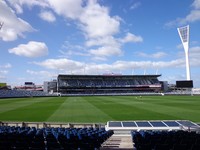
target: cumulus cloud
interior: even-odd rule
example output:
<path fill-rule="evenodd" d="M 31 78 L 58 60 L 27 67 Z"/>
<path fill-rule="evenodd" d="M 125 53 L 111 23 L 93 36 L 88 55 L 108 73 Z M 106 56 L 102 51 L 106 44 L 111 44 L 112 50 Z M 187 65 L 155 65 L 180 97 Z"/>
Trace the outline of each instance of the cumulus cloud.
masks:
<path fill-rule="evenodd" d="M 121 40 L 122 43 L 132 42 L 136 43 L 137 42 L 143 42 L 143 38 L 141 36 L 137 36 L 131 33 L 127 33 L 125 37 L 122 39 Z"/>
<path fill-rule="evenodd" d="M 189 14 L 182 18 L 178 18 L 174 20 L 170 21 L 165 24 L 166 27 L 176 26 L 179 25 L 177 26 L 183 25 L 188 23 L 197 22 L 195 21 L 200 21 L 200 0 L 194 0 L 194 1 L 191 6 L 192 6 L 192 9 Z"/>
<path fill-rule="evenodd" d="M 80 28 L 85 34 L 88 38 L 93 38 L 105 36 L 112 35 L 118 32 L 120 23 L 117 17 L 112 17 L 109 15 L 109 11 L 107 7 L 101 6 L 94 0 L 82 1 L 84 0 L 61 0 L 57 1 L 53 0 L 48 0 L 50 7 L 53 10 L 59 15 L 63 16 L 66 18 L 72 19 L 74 20 L 78 20 L 80 24 L 79 25 Z M 83 5 L 84 1 L 86 3 Z"/>
<path fill-rule="evenodd" d="M 113 35 L 119 32 L 119 27 L 120 23 L 119 20 L 114 17 L 112 17 L 109 15 L 109 11 L 107 7 L 101 6 L 97 3 L 94 1 L 89 1 L 88 5 L 85 7 L 79 19 L 81 23 L 81 29 L 86 33 L 87 37 L 92 38 L 104 37 L 106 36 Z"/>
<path fill-rule="evenodd" d="M 61 70 L 65 70 L 70 68 L 70 67 L 74 69 L 79 69 L 84 66 L 83 65 L 81 62 L 80 62 L 72 60 L 66 59 L 62 58 L 64 59 L 48 59 L 44 61 L 40 62 L 35 62 L 33 63 L 44 67 L 50 69 Z"/>
<path fill-rule="evenodd" d="M 55 74 L 53 74 L 47 71 L 36 71 L 30 70 L 26 70 L 27 73 L 34 76 L 38 76 L 42 77 L 40 76 L 47 77 L 51 77 Z"/>
<path fill-rule="evenodd" d="M 35 64 L 43 67 L 47 69 L 50 69 L 62 71 L 65 73 L 67 72 L 80 73 L 78 74 L 83 73 L 83 69 L 84 70 L 89 74 L 96 74 L 97 72 L 101 74 L 106 72 L 104 71 L 114 71 L 112 72 L 121 71 L 132 70 L 133 68 L 136 69 L 145 69 L 143 68 L 149 69 L 156 68 L 154 69 L 163 68 L 164 68 L 185 67 L 185 62 L 184 58 L 174 60 L 170 61 L 117 61 L 111 64 L 94 64 L 96 63 L 90 64 L 91 63 L 87 64 L 86 63 L 72 60 L 63 58 L 64 59 L 48 59 L 44 61 L 40 62 L 32 62 Z"/>
<path fill-rule="evenodd" d="M 40 18 L 48 22 L 55 22 L 56 20 L 56 19 L 54 15 L 51 11 L 42 11 L 39 15 Z"/>
<path fill-rule="evenodd" d="M 140 52 L 136 54 L 141 57 L 154 58 L 158 59 L 159 58 L 163 57 L 167 55 L 165 52 L 157 52 L 152 54 L 142 53 L 144 52 Z"/>
<path fill-rule="evenodd" d="M 85 36 L 87 40 L 86 42 L 86 46 L 90 48 L 88 52 L 87 51 L 88 54 L 93 56 L 93 59 L 98 60 L 106 60 L 106 57 L 109 57 L 115 55 L 121 55 L 122 51 L 117 41 L 113 36 L 119 32 L 120 22 L 119 17 L 115 16 L 113 16 L 113 17 L 109 15 L 109 9 L 106 7 L 102 6 L 94 0 L 91 0 L 85 1 L 84 6 L 82 0 L 76 0 L 78 1 L 71 0 L 67 0 L 65 1 L 66 5 L 71 4 L 69 10 L 68 8 L 66 12 L 66 7 L 62 7 L 64 6 L 60 1 L 56 1 L 50 0 L 50 2 L 51 6 L 56 13 L 65 17 L 68 18 L 78 21 L 78 26 Z M 113 47 L 112 49 L 110 48 Z"/>
<path fill-rule="evenodd" d="M 17 39 L 19 37 L 24 37 L 24 32 L 31 32 L 35 30 L 36 29 L 33 29 L 31 25 L 27 22 L 17 17 L 11 8 L 7 7 L 9 6 L 3 1 L 0 1 L 0 20 L 4 22 L 4 24 L 1 30 L 0 35 L 0 39 L 2 39 L 4 41 L 13 41 Z"/>
<path fill-rule="evenodd" d="M 127 33 L 125 37 L 120 39 L 115 38 L 112 36 L 106 36 L 102 38 L 103 37 L 95 38 L 91 39 L 86 42 L 86 46 L 91 47 L 95 46 L 99 46 L 98 48 L 94 49 L 90 49 L 89 52 L 91 55 L 96 56 L 92 59 L 101 60 L 106 60 L 106 57 L 115 56 L 122 56 L 124 52 L 123 52 L 121 48 L 124 43 L 132 42 L 133 43 L 142 42 L 143 40 L 144 39 L 140 36 L 137 36 L 131 33 Z"/>
<path fill-rule="evenodd" d="M 82 9 L 82 0 L 58 0 L 60 1 L 52 0 L 48 0 L 50 7 L 59 15 L 61 15 L 67 18 L 74 19 L 76 19 L 81 15 L 83 7 Z"/>
<path fill-rule="evenodd" d="M 120 22 L 122 19 L 118 16 L 111 16 L 110 13 L 109 8 L 101 5 L 95 0 L 61 0 L 57 1 L 53 0 L 41 0 L 41 5 L 38 0 L 32 0 L 28 1 L 24 0 L 13 0 L 15 1 L 8 0 L 11 5 L 18 12 L 23 12 L 23 6 L 27 6 L 30 8 L 34 6 L 38 6 L 44 8 L 39 15 L 41 19 L 51 22 L 55 21 L 56 17 L 52 14 L 55 13 L 63 17 L 68 20 L 69 19 L 74 21 L 77 23 L 77 27 L 81 30 L 86 39 L 86 46 L 89 47 L 88 54 L 93 56 L 98 59 L 102 60 L 106 60 L 106 57 L 115 56 L 119 56 L 124 53 L 121 48 L 122 45 L 128 42 L 142 42 L 143 40 L 142 36 L 131 34 L 133 33 L 127 33 L 123 39 L 118 39 L 114 37 L 120 32 Z M 136 2 L 134 7 L 137 7 L 141 4 Z M 50 11 L 44 11 L 45 9 Z M 111 47 L 113 47 L 112 49 L 111 51 Z"/>
<path fill-rule="evenodd" d="M 43 56 L 48 54 L 48 49 L 45 43 L 41 42 L 31 41 L 26 44 L 21 44 L 14 48 L 8 50 L 10 54 L 11 53 L 12 53 L 19 56 L 32 57 L 38 57 Z"/>
<path fill-rule="evenodd" d="M 104 46 L 97 49 L 93 49 L 89 51 L 89 53 L 95 56 L 99 57 L 100 56 L 104 57 L 111 56 L 118 56 L 122 55 L 122 52 L 120 48 L 118 47 L 114 47 L 106 46 L 104 47 Z"/>
<path fill-rule="evenodd" d="M 118 45 L 118 41 L 112 36 L 106 36 L 108 37 L 100 38 L 91 39 L 87 41 L 86 42 L 86 46 L 89 47 L 95 46 L 108 45 L 114 45 L 112 46 L 117 45 Z"/>
<path fill-rule="evenodd" d="M 48 2 L 47 4 L 46 0 L 7 0 L 11 6 L 11 7 L 15 8 L 14 9 L 18 14 L 23 13 L 23 7 L 24 5 L 30 7 L 28 8 L 32 8 L 34 6 L 39 6 L 45 8 L 43 7 L 48 7 Z"/>
<path fill-rule="evenodd" d="M 117 39 L 112 36 L 106 36 L 108 37 L 101 38 L 91 39 L 88 41 L 86 43 L 87 46 L 92 47 L 98 46 L 98 48 L 92 48 L 89 50 L 89 54 L 95 57 L 91 58 L 94 60 L 99 60 L 103 61 L 107 60 L 107 57 L 114 56 L 119 56 L 123 54 L 122 50 L 121 49 L 121 45 L 117 40 Z"/>

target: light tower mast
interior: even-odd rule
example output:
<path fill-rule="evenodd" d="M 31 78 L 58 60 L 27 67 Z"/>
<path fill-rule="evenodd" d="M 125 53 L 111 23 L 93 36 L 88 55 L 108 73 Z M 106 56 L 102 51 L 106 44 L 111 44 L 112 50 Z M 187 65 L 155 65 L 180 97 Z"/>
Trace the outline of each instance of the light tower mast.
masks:
<path fill-rule="evenodd" d="M 190 76 L 190 72 L 189 57 L 189 25 L 183 27 L 177 28 L 181 41 L 185 51 L 186 67 L 186 74 L 187 80 L 191 80 Z"/>

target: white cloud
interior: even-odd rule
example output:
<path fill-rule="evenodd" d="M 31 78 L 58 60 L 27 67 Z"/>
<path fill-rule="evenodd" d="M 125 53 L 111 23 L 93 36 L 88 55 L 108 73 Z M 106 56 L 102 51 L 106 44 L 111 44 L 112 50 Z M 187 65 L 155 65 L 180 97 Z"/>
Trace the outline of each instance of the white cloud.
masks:
<path fill-rule="evenodd" d="M 95 0 L 89 0 L 85 1 L 81 0 L 61 0 L 57 1 L 53 0 L 48 0 L 49 3 L 51 8 L 59 15 L 63 16 L 68 19 L 72 19 L 78 21 L 79 21 L 79 26 L 81 30 L 85 33 L 86 37 L 90 38 L 94 38 L 107 36 L 115 34 L 119 32 L 119 27 L 120 23 L 119 21 L 119 17 L 116 16 L 112 17 L 109 15 L 109 11 L 107 7 L 100 6 Z M 82 4 L 85 2 L 85 5 Z"/>
<path fill-rule="evenodd" d="M 200 46 L 193 46 L 195 47 L 190 47 L 189 50 L 189 54 L 190 66 L 193 67 L 193 66 L 195 67 L 199 67 L 200 65 L 200 60 L 199 62 L 200 55 L 199 51 L 200 53 Z M 181 44 L 176 47 L 183 50 L 179 52 L 178 55 L 178 56 L 184 60 L 185 61 L 185 53 L 182 45 Z M 185 66 L 185 62 L 184 63 Z"/>
<path fill-rule="evenodd" d="M 191 5 L 196 9 L 200 9 L 200 0 L 194 0 L 193 4 Z"/>
<path fill-rule="evenodd" d="M 176 59 L 178 60 L 167 61 L 169 62 L 165 61 L 156 61 L 158 62 L 150 61 L 117 61 L 111 66 L 115 66 L 119 68 L 117 69 L 125 70 L 123 69 L 142 68 L 147 68 L 145 69 L 151 68 L 149 69 L 156 68 L 161 68 L 176 67 L 182 67 L 184 63 L 184 60 L 182 59 Z"/>
<path fill-rule="evenodd" d="M 135 3 L 131 5 L 130 9 L 133 10 L 137 8 L 141 5 L 141 2 L 135 2 Z"/>
<path fill-rule="evenodd" d="M 137 42 L 143 42 L 143 38 L 141 36 L 137 36 L 131 33 L 127 33 L 125 37 L 122 39 L 121 40 L 122 43 L 132 42 L 136 43 Z"/>
<path fill-rule="evenodd" d="M 0 82 L 4 82 L 5 81 L 1 81 L 2 80 L 6 79 L 6 75 L 8 74 L 8 70 L 2 70 L 1 68 L 0 73 L 0 78 Z"/>
<path fill-rule="evenodd" d="M 0 75 L 0 80 L 1 82 L 6 82 L 6 77 L 7 76 L 4 76 Z M 4 81 L 4 80 L 5 80 L 5 81 Z"/>
<path fill-rule="evenodd" d="M 13 41 L 17 39 L 19 37 L 24 37 L 24 32 L 30 32 L 34 31 L 30 24 L 23 20 L 17 17 L 11 8 L 10 9 L 4 1 L 0 1 L 0 20 L 4 22 L 4 24 L 1 30 L 0 34 L 0 38 L 4 41 Z"/>
<path fill-rule="evenodd" d="M 66 59 L 62 58 L 64 59 L 48 59 L 42 62 L 35 62 L 33 63 L 44 67 L 49 69 L 62 70 L 69 70 L 69 68 L 73 69 L 73 70 L 82 68 L 83 66 L 84 65 L 80 62 L 72 60 Z"/>
<path fill-rule="evenodd" d="M 159 52 L 151 54 L 143 53 L 144 52 L 140 52 L 136 54 L 141 57 L 155 58 L 157 59 L 163 57 L 167 55 L 165 52 Z"/>
<path fill-rule="evenodd" d="M 81 23 L 81 29 L 85 32 L 87 37 L 91 38 L 95 38 L 108 36 L 113 35 L 119 32 L 119 28 L 120 24 L 119 20 L 115 17 L 111 17 L 109 14 L 108 8 L 101 6 L 97 3 L 94 1 L 90 1 L 86 7 L 84 9 L 79 19 Z"/>
<path fill-rule="evenodd" d="M 7 74 L 9 72 L 6 70 L 0 70 L 0 74 Z"/>
<path fill-rule="evenodd" d="M 27 73 L 34 76 L 40 76 L 41 77 L 42 76 L 48 78 L 49 77 L 53 77 L 51 76 L 55 75 L 47 71 L 36 71 L 30 70 L 26 70 Z"/>
<path fill-rule="evenodd" d="M 59 15 L 61 15 L 67 18 L 74 19 L 76 19 L 81 15 L 82 11 L 82 0 L 48 0 L 49 3 L 51 8 Z"/>
<path fill-rule="evenodd" d="M 10 54 L 11 53 L 12 53 L 16 55 L 28 57 L 38 57 L 43 56 L 48 54 L 48 49 L 45 43 L 41 42 L 31 41 L 26 44 L 21 44 L 14 48 L 8 50 Z"/>
<path fill-rule="evenodd" d="M 199 21 L 200 19 L 200 10 L 193 10 L 189 13 L 191 14 L 189 14 L 185 17 L 186 18 L 182 20 L 183 24 L 185 21 L 186 23 L 191 22 Z"/>
<path fill-rule="evenodd" d="M 183 25 L 188 23 L 197 22 L 195 21 L 200 21 L 200 0 L 194 0 L 194 2 L 192 4 L 193 9 L 191 10 L 189 14 L 182 18 L 178 18 L 169 22 L 168 22 L 164 25 L 167 27 L 175 26 L 179 25 L 177 26 Z"/>
<path fill-rule="evenodd" d="M 39 6 L 45 8 L 43 7 L 48 7 L 48 4 L 46 0 L 7 0 L 11 6 L 15 9 L 16 12 L 20 14 L 21 13 L 23 13 L 23 7 L 22 9 L 23 5 L 29 6 L 28 7 L 30 8 L 34 6 Z"/>
<path fill-rule="evenodd" d="M 4 68 L 7 69 L 12 67 L 13 66 L 9 63 L 2 65 L 0 65 L 0 68 Z"/>
<path fill-rule="evenodd" d="M 96 74 L 98 70 L 99 75 L 100 74 L 105 73 L 105 71 L 109 71 L 114 72 L 119 71 L 117 72 L 131 70 L 134 68 L 135 69 L 145 69 L 143 68 L 149 69 L 156 68 L 154 69 L 163 68 L 168 68 L 185 67 L 185 63 L 184 58 L 179 59 L 170 61 L 117 61 L 112 64 L 85 64 L 87 63 L 62 58 L 64 59 L 48 59 L 44 61 L 40 62 L 34 62 L 34 64 L 44 67 L 44 68 L 56 70 L 60 71 L 64 73 L 79 73 L 77 74 L 83 73 L 83 69 L 86 73 L 91 74 Z"/>
<path fill-rule="evenodd" d="M 123 55 L 123 51 L 121 49 L 121 44 L 118 39 L 117 39 L 112 36 L 107 36 L 103 38 L 99 38 L 91 39 L 86 42 L 86 46 L 93 47 L 94 47 L 89 50 L 89 54 L 93 56 L 92 59 L 95 60 L 100 60 L 104 61 L 107 60 L 107 57 L 114 56 L 119 56 Z M 97 47 L 97 48 L 95 47 L 96 45 Z"/>
<path fill-rule="evenodd" d="M 143 40 L 141 36 L 135 36 L 135 35 L 131 33 L 127 33 L 125 37 L 121 39 L 114 38 L 113 36 L 106 36 L 102 38 L 103 37 L 95 38 L 91 39 L 86 42 L 86 46 L 90 47 L 95 46 L 99 46 L 98 48 L 92 49 L 89 50 L 89 53 L 95 57 L 92 59 L 99 60 L 106 60 L 106 57 L 115 56 L 122 56 L 124 52 L 123 51 L 121 48 L 122 45 L 128 42 L 134 42 L 132 43 L 138 42 L 142 42 Z"/>
<path fill-rule="evenodd" d="M 77 22 L 79 29 L 82 31 L 86 38 L 86 46 L 91 48 L 87 51 L 87 55 L 93 55 L 92 59 L 106 60 L 106 57 L 115 56 L 119 56 L 123 54 L 121 47 L 122 45 L 128 42 L 142 42 L 143 40 L 141 36 L 137 36 L 131 33 L 127 33 L 123 39 L 118 39 L 114 37 L 120 30 L 120 22 L 122 19 L 118 16 L 110 16 L 109 8 L 101 5 L 95 0 L 61 0 L 57 1 L 53 0 L 41 0 L 41 5 L 39 4 L 39 0 L 31 0 L 29 3 L 24 0 L 15 0 L 12 2 L 9 0 L 9 2 L 19 6 L 22 10 L 22 6 L 25 5 L 29 7 L 38 6 L 43 7 L 41 8 L 49 9 L 58 15 L 62 16 L 67 19 L 70 19 Z M 55 21 L 55 17 L 50 11 L 46 12 L 47 11 L 42 11 L 39 15 L 42 19 L 51 22 Z M 73 49 L 67 50 L 68 54 L 74 51 Z M 81 51 L 75 54 L 84 54 Z M 137 2 L 136 5 L 140 5 Z M 62 53 L 65 51 L 61 51 Z"/>
<path fill-rule="evenodd" d="M 39 15 L 40 18 L 46 21 L 51 22 L 55 22 L 56 20 L 56 19 L 53 13 L 49 11 L 42 11 Z"/>
<path fill-rule="evenodd" d="M 11 68 L 13 66 L 10 63 L 6 63 L 6 64 L 0 65 L 0 82 L 8 82 L 5 79 L 7 78 L 7 74 L 9 73 L 9 68 Z M 5 80 L 5 81 L 4 81 Z"/>
<path fill-rule="evenodd" d="M 100 56 L 103 57 L 114 56 L 118 56 L 122 55 L 122 52 L 120 48 L 118 47 L 104 46 L 101 47 L 97 49 L 93 49 L 89 51 L 89 53 L 95 56 L 100 57 Z"/>
<path fill-rule="evenodd" d="M 121 45 L 118 41 L 117 39 L 112 36 L 107 36 L 105 37 L 90 39 L 87 41 L 86 42 L 86 46 L 90 47 L 93 46 L 100 46 L 104 45 L 117 46 Z"/>
<path fill-rule="evenodd" d="M 191 47 L 189 50 L 189 54 L 190 64 L 191 66 L 195 66 L 199 67 L 200 65 L 200 60 L 199 62 L 200 54 L 200 46 L 195 46 L 197 47 Z"/>

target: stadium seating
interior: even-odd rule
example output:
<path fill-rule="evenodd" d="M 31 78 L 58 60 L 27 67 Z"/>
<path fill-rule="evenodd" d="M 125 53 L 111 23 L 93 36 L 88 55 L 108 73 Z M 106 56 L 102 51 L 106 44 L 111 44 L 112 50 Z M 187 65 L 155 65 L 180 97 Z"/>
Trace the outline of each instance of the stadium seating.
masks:
<path fill-rule="evenodd" d="M 6 97 L 4 98 L 9 97 L 29 97 L 44 96 L 49 96 L 49 94 L 41 91 L 34 91 L 20 90 L 0 90 L 0 97 Z"/>
<path fill-rule="evenodd" d="M 113 79 L 108 80 L 92 79 L 69 79 L 61 80 L 59 83 L 60 86 L 63 87 L 122 87 L 127 86 L 144 85 L 159 84 L 159 81 L 155 79 L 150 79 L 152 78 L 147 79 L 143 78 L 145 79 L 136 79 L 132 80 L 128 79 L 117 79 L 119 80 Z"/>
<path fill-rule="evenodd" d="M 120 94 L 127 95 L 140 92 L 143 93 L 149 92 L 152 93 L 157 93 L 159 92 L 161 88 L 161 84 L 160 84 L 158 79 L 156 78 L 160 75 L 144 76 L 121 76 L 123 75 L 118 76 L 114 76 L 90 75 L 60 75 L 58 77 L 58 91 L 63 95 L 102 95 L 100 94 L 107 95 L 116 95 Z"/>
<path fill-rule="evenodd" d="M 180 131 L 138 131 L 140 132 L 133 131 L 131 132 L 134 145 L 134 147 L 138 150 L 181 150 L 199 150 L 200 148 L 200 134 L 195 132 L 191 132 L 179 130 Z"/>
<path fill-rule="evenodd" d="M 113 133 L 113 131 L 107 131 L 106 132 L 104 128 L 52 128 L 54 127 L 49 128 L 45 128 L 37 129 L 33 127 L 16 127 L 4 126 L 0 126 L 0 149 L 17 149 L 21 149 L 40 150 L 44 149 L 45 150 L 66 150 L 91 150 L 98 149 L 105 140 L 110 137 Z"/>

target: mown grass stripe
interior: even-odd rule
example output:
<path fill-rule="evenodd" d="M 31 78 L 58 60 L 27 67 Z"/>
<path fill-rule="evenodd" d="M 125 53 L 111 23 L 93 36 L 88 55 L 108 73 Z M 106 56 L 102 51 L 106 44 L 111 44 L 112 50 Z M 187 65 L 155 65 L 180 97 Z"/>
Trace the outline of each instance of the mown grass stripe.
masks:
<path fill-rule="evenodd" d="M 146 96 L 148 97 L 141 97 L 143 98 L 138 97 L 137 98 L 132 98 L 124 97 L 122 101 L 115 101 L 118 103 L 125 105 L 133 105 L 136 107 L 144 110 L 143 113 L 150 113 L 146 111 L 151 111 L 157 113 L 161 115 L 160 119 L 165 119 L 167 115 L 168 116 L 171 116 L 171 119 L 177 119 L 190 120 L 196 122 L 200 119 L 196 117 L 200 115 L 199 106 L 194 103 L 185 99 L 178 98 L 177 100 L 175 97 L 173 101 L 169 100 L 168 102 L 168 98 L 170 99 L 170 97 L 167 98 L 165 96 L 166 100 L 167 101 L 160 100 L 160 97 L 156 96 L 157 97 L 150 97 Z M 189 105 L 185 104 L 183 106 L 183 103 L 189 103 Z M 164 104 L 160 101 L 162 101 L 166 104 L 162 105 Z M 169 103 L 173 104 L 175 105 L 169 105 Z M 185 98 L 187 97 L 183 97 Z M 195 110 L 194 108 L 195 106 Z M 187 98 L 188 99 L 189 97 Z"/>
<path fill-rule="evenodd" d="M 11 100 L 13 99 L 7 100 L 8 99 L 3 100 L 3 101 L 0 106 L 0 113 L 1 113 L 12 110 L 22 107 L 25 107 L 32 104 L 39 102 L 45 101 L 54 98 L 52 97 L 45 97 L 41 98 L 41 97 L 39 98 L 18 98 Z"/>
<path fill-rule="evenodd" d="M 94 105 L 99 108 L 106 113 L 116 120 L 149 120 L 149 119 L 153 120 L 157 120 L 157 118 L 169 119 L 171 118 L 175 119 L 177 118 L 168 114 L 164 114 L 157 112 L 152 111 L 154 110 L 148 110 L 142 107 L 138 107 L 131 99 L 131 103 L 123 99 L 126 97 L 117 97 L 117 99 L 110 97 L 112 98 L 107 99 L 105 104 L 104 100 L 100 100 L 103 98 L 98 98 L 98 100 L 94 101 L 89 101 Z M 143 105 L 141 102 L 137 102 L 136 100 L 136 103 L 142 106 Z"/>
<path fill-rule="evenodd" d="M 56 99 L 56 103 L 52 97 L 50 98 L 41 98 L 31 99 L 27 100 L 27 103 L 23 104 L 20 106 L 14 107 L 10 110 L 9 111 L 5 111 L 2 113 L 0 113 L 0 120 L 15 121 L 46 121 L 47 118 L 53 113 L 57 110 L 57 108 L 65 101 L 62 99 Z"/>
<path fill-rule="evenodd" d="M 89 103 L 88 102 L 84 97 L 68 97 L 62 105 L 49 117 L 47 121 L 54 122 L 76 122 L 74 123 L 80 122 L 85 123 L 100 122 L 104 122 L 105 120 L 109 120 L 113 119 L 106 114 Z"/>
<path fill-rule="evenodd" d="M 200 97 L 198 96 L 142 96 L 142 99 L 138 96 L 90 96 L 86 97 L 54 97 L 18 99 L 0 99 L 0 120 L 21 121 L 39 121 L 62 122 L 67 122 L 96 123 L 100 122 L 104 123 L 110 120 L 160 120 L 165 119 L 172 120 L 177 119 L 190 120 L 196 122 L 200 122 Z"/>

